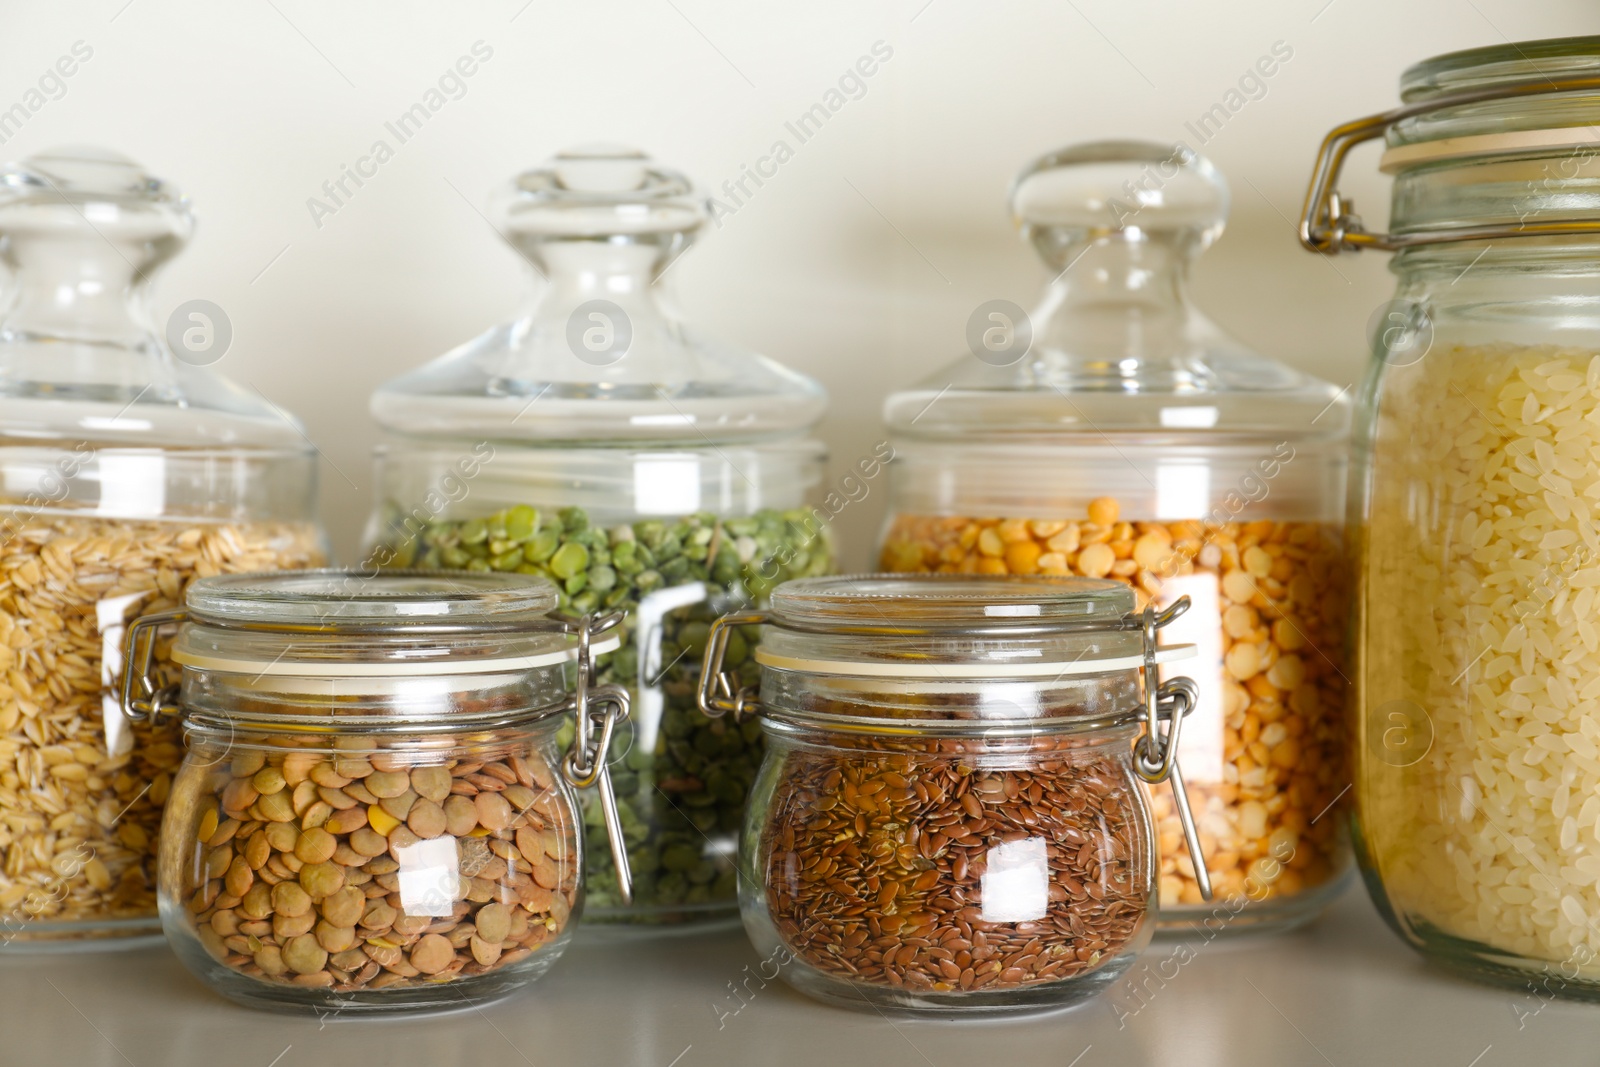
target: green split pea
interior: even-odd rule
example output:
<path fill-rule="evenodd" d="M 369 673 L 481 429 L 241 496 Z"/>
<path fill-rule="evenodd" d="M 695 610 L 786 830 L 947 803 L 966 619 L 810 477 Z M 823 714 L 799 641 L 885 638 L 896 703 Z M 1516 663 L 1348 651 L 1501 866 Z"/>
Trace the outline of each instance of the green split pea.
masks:
<path fill-rule="evenodd" d="M 598 798 L 592 789 L 582 794 L 586 834 L 589 919 L 666 922 L 733 913 L 737 895 L 733 840 L 763 753 L 759 722 L 706 718 L 695 705 L 695 691 L 710 623 L 720 614 L 743 605 L 762 603 L 775 586 L 790 579 L 830 573 L 834 564 L 831 537 L 809 509 L 767 510 L 732 519 L 700 513 L 672 520 L 649 519 L 607 527 L 594 526 L 581 508 L 564 508 L 553 514 L 518 505 L 484 518 L 432 523 L 414 541 L 395 547 L 391 566 L 542 574 L 560 587 L 562 610 L 574 614 L 618 610 L 630 613 L 623 648 L 600 659 L 600 679 L 634 689 L 635 720 L 618 731 L 611 748 L 612 775 L 634 878 L 634 907 L 622 910 Z M 650 593 L 695 582 L 707 585 L 708 599 L 671 612 L 662 620 L 657 676 L 646 680 L 662 690 L 662 711 L 652 745 L 641 745 L 636 607 Z M 752 652 L 758 628 L 744 627 L 731 633 L 724 664 L 748 685 L 759 679 Z M 564 747 L 571 739 L 570 722 L 558 739 Z"/>

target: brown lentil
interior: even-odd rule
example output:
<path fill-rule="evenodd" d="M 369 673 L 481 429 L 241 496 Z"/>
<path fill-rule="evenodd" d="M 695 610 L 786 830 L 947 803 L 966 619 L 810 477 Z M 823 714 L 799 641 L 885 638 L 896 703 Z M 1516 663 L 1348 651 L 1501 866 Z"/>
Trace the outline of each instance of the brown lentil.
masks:
<path fill-rule="evenodd" d="M 273 737 L 259 740 L 262 747 L 206 769 L 194 804 L 190 849 L 178 866 L 197 937 L 211 956 L 237 972 L 268 982 L 350 991 L 427 984 L 479 974 L 520 961 L 563 932 L 577 898 L 577 828 L 564 805 L 554 773 L 541 754 L 523 748 L 409 768 L 416 755 L 297 752 L 298 738 Z M 400 888 L 400 856 L 411 844 L 452 836 L 457 860 L 457 887 L 448 915 L 408 914 Z M 499 784 L 494 803 L 479 804 L 449 791 L 484 775 Z M 383 803 L 423 791 L 446 801 L 412 800 L 404 823 Z M 318 804 L 327 807 L 321 825 L 296 825 L 317 813 Z M 288 798 L 287 818 L 279 818 L 278 797 Z"/>
<path fill-rule="evenodd" d="M 195 524 L 71 517 L 39 518 L 24 525 L 0 546 L 0 918 L 61 922 L 156 917 L 156 852 L 161 813 L 182 755 L 177 725 L 133 725 L 131 751 L 109 753 L 103 723 L 102 654 L 107 639 L 121 639 L 100 616 L 101 608 L 127 596 L 124 617 L 176 608 L 190 579 L 218 574 L 311 567 L 323 563 L 316 529 L 292 524 Z M 168 641 L 160 641 L 155 652 L 164 682 L 176 677 L 167 660 Z"/>
<path fill-rule="evenodd" d="M 945 993 L 1012 988 L 1063 980 L 1092 971 L 1116 956 L 1140 934 L 1152 890 L 1148 840 L 1130 769 L 1063 737 L 1017 741 L 1000 756 L 993 741 L 945 739 L 910 741 L 838 737 L 824 750 L 801 747 L 789 753 L 767 810 L 759 861 L 772 920 L 782 941 L 799 959 L 833 976 L 873 984 Z M 1047 904 L 1042 914 L 1021 922 L 984 919 L 983 881 L 996 847 L 1042 840 L 1048 865 Z"/>
<path fill-rule="evenodd" d="M 1283 899 L 1317 887 L 1342 873 L 1348 861 L 1339 818 L 1326 815 L 1348 783 L 1342 734 L 1346 694 L 1343 648 L 1347 601 L 1342 545 L 1336 529 L 1317 523 L 1263 521 L 1222 524 L 1187 521 L 1164 523 L 1122 521 L 1117 500 L 1101 497 L 1088 505 L 1088 521 L 900 516 L 882 546 L 881 567 L 888 571 L 1071 575 L 1112 578 L 1133 586 L 1140 609 L 1174 576 L 1211 573 L 1217 577 L 1223 665 L 1217 683 L 1192 668 L 1197 683 L 1222 685 L 1222 781 L 1188 783 L 1214 888 L 1220 898 Z M 1149 791 L 1159 835 L 1161 904 L 1164 908 L 1203 904 L 1169 789 Z"/>

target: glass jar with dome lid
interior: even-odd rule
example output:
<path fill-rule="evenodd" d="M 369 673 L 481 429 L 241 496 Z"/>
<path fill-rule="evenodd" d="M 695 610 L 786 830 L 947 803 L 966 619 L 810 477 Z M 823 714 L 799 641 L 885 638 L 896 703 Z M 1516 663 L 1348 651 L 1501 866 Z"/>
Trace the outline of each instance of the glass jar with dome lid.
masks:
<path fill-rule="evenodd" d="M 493 205 L 499 229 L 536 275 L 535 292 L 519 316 L 376 391 L 371 410 L 389 436 L 377 462 L 380 497 L 368 535 L 374 565 L 514 571 L 544 575 L 558 583 L 565 611 L 628 611 L 624 647 L 600 662 L 600 678 L 632 689 L 634 714 L 613 743 L 610 757 L 636 884 L 631 907 L 618 900 L 597 803 L 585 798 L 590 860 L 588 920 L 662 925 L 732 917 L 736 912 L 735 837 L 760 756 L 759 727 L 709 720 L 695 708 L 694 687 L 709 621 L 734 606 L 760 603 L 781 580 L 829 572 L 834 561 L 831 536 L 807 497 L 822 481 L 824 453 L 810 431 L 825 410 L 826 395 L 815 382 L 766 358 L 706 337 L 684 322 L 668 297 L 665 276 L 709 217 L 688 179 L 629 149 L 600 146 L 570 150 L 512 180 Z M 745 642 L 741 635 L 735 658 L 753 681 L 756 668 Z"/>
<path fill-rule="evenodd" d="M 0 305 L 0 950 L 122 945 L 158 937 L 156 860 L 161 815 L 183 754 L 177 725 L 170 721 L 127 724 L 116 707 L 125 626 L 138 615 L 175 608 L 191 579 L 227 573 L 302 568 L 323 563 L 325 540 L 316 518 L 317 456 L 298 424 L 255 391 L 230 382 L 212 366 L 229 348 L 225 318 L 203 300 L 180 305 L 165 337 L 151 328 L 147 298 L 152 277 L 194 234 L 194 217 L 184 196 L 128 159 L 103 149 L 76 146 L 47 152 L 0 170 L 0 258 L 8 275 Z M 167 682 L 175 678 L 168 631 L 156 642 L 154 671 Z"/>
<path fill-rule="evenodd" d="M 1350 865 L 1340 822 L 1329 810 L 1346 786 L 1343 751 L 1345 605 L 1341 534 L 1349 408 L 1341 389 L 1250 351 L 1209 322 L 1187 300 L 1188 265 L 1222 233 L 1230 198 L 1225 180 L 1208 161 L 1183 146 L 1111 140 L 1048 153 L 1022 170 L 1011 189 L 1011 212 L 1053 278 L 1032 313 L 1000 299 L 980 306 L 967 326 L 968 354 L 886 400 L 885 415 L 894 448 L 890 513 L 880 552 L 884 571 L 1109 577 L 1133 585 L 1138 607 L 1188 596 L 1193 606 L 1164 636 L 1197 646 L 1200 658 L 1186 667 L 1200 695 L 1179 745 L 1217 901 L 1203 901 L 1171 801 L 1152 797 L 1159 832 L 1161 921 L 1165 928 L 1262 929 L 1292 925 L 1317 914 L 1340 889 Z"/>

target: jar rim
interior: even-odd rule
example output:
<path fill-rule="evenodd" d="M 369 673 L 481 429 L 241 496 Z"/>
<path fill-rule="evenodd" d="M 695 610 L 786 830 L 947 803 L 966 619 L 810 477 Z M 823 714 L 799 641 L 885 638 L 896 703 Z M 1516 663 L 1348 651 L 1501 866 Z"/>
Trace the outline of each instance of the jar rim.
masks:
<path fill-rule="evenodd" d="M 870 574 L 796 580 L 774 590 L 769 611 L 724 617 L 708 646 L 706 671 L 716 673 L 728 646 L 727 626 L 766 622 L 770 627 L 753 655 L 763 674 L 762 713 L 836 728 L 856 722 L 869 732 L 1036 730 L 1045 719 L 1070 722 L 1069 730 L 1095 729 L 1137 721 L 1141 708 L 1081 708 L 1064 715 L 1010 714 L 989 710 L 946 715 L 929 705 L 926 717 L 870 714 L 849 695 L 836 696 L 842 710 L 791 707 L 771 687 L 783 674 L 805 679 L 843 679 L 828 686 L 892 686 L 905 693 L 982 694 L 1021 687 L 1035 694 L 1089 684 L 1132 685 L 1141 674 L 1153 686 L 1156 666 L 1195 656 L 1195 645 L 1156 646 L 1156 633 L 1190 606 L 1187 596 L 1158 611 L 1154 605 L 1135 613 L 1132 588 L 1103 579 L 942 574 Z"/>
<path fill-rule="evenodd" d="M 924 738 L 978 738 L 997 741 L 1015 741 L 1029 738 L 1104 734 L 1107 744 L 1124 735 L 1131 739 L 1139 732 L 1142 719 L 1136 706 L 1099 716 L 1069 715 L 1026 718 L 892 718 L 798 709 L 781 706 L 764 706 L 760 719 L 763 729 L 782 734 L 799 734 L 807 731 L 880 737 L 890 740 L 912 741 Z"/>
<path fill-rule="evenodd" d="M 551 581 L 539 576 L 494 572 L 402 570 L 368 572 L 340 567 L 303 570 L 222 575 L 197 579 L 186 589 L 185 604 L 191 619 L 204 624 L 301 631 L 312 625 L 325 632 L 374 627 L 401 633 L 447 626 L 456 631 L 505 629 L 508 625 L 524 624 L 530 628 L 550 627 L 550 615 L 559 604 L 559 593 Z"/>
<path fill-rule="evenodd" d="M 763 668 L 797 673 L 991 683 L 1014 679 L 1043 680 L 1136 670 L 1145 664 L 1145 625 L 1161 626 L 1187 606 L 1178 603 L 1150 617 L 1135 611 L 1134 589 L 1120 582 L 1076 576 L 999 576 L 953 573 L 880 573 L 807 578 L 784 583 L 772 592 L 769 610 L 761 614 L 769 629 L 755 655 Z M 1193 655 L 1193 646 L 1173 645 L 1162 649 L 1158 663 Z"/>
<path fill-rule="evenodd" d="M 509 704 L 471 713 L 447 715 L 383 715 L 309 714 L 294 712 L 251 711 L 244 714 L 210 708 L 187 708 L 183 717 L 185 734 L 225 735 L 230 743 L 248 747 L 250 734 L 327 737 L 331 747 L 336 737 L 361 737 L 454 738 L 523 729 L 554 729 L 553 721 L 570 709 L 570 701 L 556 700 L 543 703 Z M 273 747 L 271 742 L 263 741 L 261 747 Z"/>
<path fill-rule="evenodd" d="M 1108 655 L 1090 659 L 1090 653 L 1101 651 L 1092 645 L 1082 656 L 1068 659 L 1032 659 L 1010 662 L 981 661 L 977 662 L 886 662 L 881 660 L 804 658 L 774 653 L 765 646 L 757 646 L 754 660 L 765 668 L 801 673 L 861 677 L 963 681 L 991 681 L 1059 678 L 1135 670 L 1146 662 L 1142 654 Z M 1198 648 L 1192 644 L 1164 645 L 1154 653 L 1154 662 L 1161 666 L 1196 657 Z"/>
<path fill-rule="evenodd" d="M 1600 36 L 1590 35 L 1504 43 L 1445 53 L 1415 63 L 1401 74 L 1401 98 L 1408 104 L 1450 94 L 1518 82 L 1588 73 L 1600 74 Z"/>
<path fill-rule="evenodd" d="M 1073 629 L 1121 629 L 1120 623 L 1136 608 L 1133 589 L 1123 583 L 1077 576 L 993 576 L 977 574 L 872 573 L 799 579 L 782 584 L 771 595 L 773 622 L 781 627 L 829 632 L 862 632 L 862 628 L 906 635 L 978 626 L 1000 632 L 1022 633 L 1067 622 L 1079 624 Z"/>
<path fill-rule="evenodd" d="M 1593 155 L 1599 93 L 1594 87 L 1572 88 L 1561 85 L 1600 79 L 1600 35 L 1508 43 L 1444 54 L 1413 65 L 1401 75 L 1400 96 L 1411 113 L 1394 121 L 1386 130 L 1387 148 L 1378 166 L 1381 172 L 1395 174 L 1486 159 L 1540 160 L 1578 152 L 1584 159 Z M 1559 197 L 1548 197 L 1552 202 L 1529 214 L 1563 211 Z"/>
<path fill-rule="evenodd" d="M 302 679 L 323 688 L 342 680 L 371 686 L 426 677 L 509 674 L 556 667 L 578 658 L 577 621 L 554 613 L 559 594 L 548 578 L 513 573 L 404 570 L 369 572 L 325 567 L 321 569 L 207 577 L 191 582 L 186 594 L 186 616 L 172 650 L 172 659 L 185 668 L 260 679 L 271 677 Z M 597 656 L 620 648 L 620 634 L 614 630 L 592 638 L 588 651 Z"/>

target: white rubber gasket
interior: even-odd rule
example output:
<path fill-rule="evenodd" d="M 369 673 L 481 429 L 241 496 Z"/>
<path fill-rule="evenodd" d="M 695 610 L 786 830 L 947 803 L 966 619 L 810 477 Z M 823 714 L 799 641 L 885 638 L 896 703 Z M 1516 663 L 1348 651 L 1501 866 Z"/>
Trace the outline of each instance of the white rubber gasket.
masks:
<path fill-rule="evenodd" d="M 1012 678 L 1046 678 L 1094 674 L 1139 668 L 1145 663 L 1142 655 L 1062 661 L 959 663 L 928 663 L 826 660 L 780 656 L 758 645 L 755 655 L 756 661 L 763 666 L 794 672 L 833 675 L 962 680 Z M 1155 656 L 1158 665 L 1179 661 L 1197 656 L 1197 647 L 1191 643 L 1160 647 Z"/>
<path fill-rule="evenodd" d="M 1513 131 L 1442 139 L 1387 148 L 1380 159 L 1379 168 L 1382 173 L 1393 173 L 1408 166 L 1445 159 L 1486 155 L 1507 154 L 1531 150 L 1590 148 L 1600 155 L 1600 126 L 1575 126 L 1550 129 Z"/>
<path fill-rule="evenodd" d="M 274 676 L 333 678 L 364 677 L 411 677 L 433 675 L 505 674 L 572 662 L 576 657 L 576 645 L 556 651 L 526 656 L 503 656 L 480 659 L 442 659 L 431 661 L 401 661 L 374 663 L 357 663 L 334 661 L 309 662 L 277 660 L 270 661 L 235 659 L 185 653 L 175 650 L 171 658 L 174 662 L 188 668 L 257 677 Z M 620 635 L 613 634 L 591 643 L 591 654 L 598 655 L 616 651 L 621 645 Z"/>

